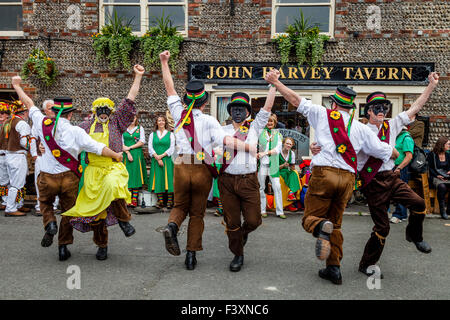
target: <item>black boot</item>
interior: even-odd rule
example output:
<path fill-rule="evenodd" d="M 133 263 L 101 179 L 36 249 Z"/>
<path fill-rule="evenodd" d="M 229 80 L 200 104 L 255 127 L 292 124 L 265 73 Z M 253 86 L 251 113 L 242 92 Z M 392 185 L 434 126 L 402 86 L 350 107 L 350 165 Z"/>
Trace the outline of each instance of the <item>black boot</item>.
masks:
<path fill-rule="evenodd" d="M 59 245 L 58 249 L 59 255 L 59 261 L 64 261 L 70 258 L 71 254 L 69 250 L 68 250 L 66 245 Z"/>
<path fill-rule="evenodd" d="M 162 232 L 164 237 L 165 241 L 166 250 L 171 254 L 176 256 L 180 255 L 181 252 L 178 244 L 177 237 L 178 227 L 175 223 L 171 222 L 166 227 Z"/>
<path fill-rule="evenodd" d="M 197 263 L 196 256 L 196 252 L 194 251 L 187 251 L 186 256 L 185 263 L 187 270 L 194 270 Z"/>
<path fill-rule="evenodd" d="M 448 220 L 448 211 L 450 211 L 450 204 L 447 208 L 447 213 L 445 210 L 445 201 L 443 200 L 441 201 L 439 201 L 439 206 L 440 214 L 442 218 L 442 219 L 447 220 Z"/>
<path fill-rule="evenodd" d="M 335 284 L 339 284 L 338 285 L 342 284 L 342 277 L 340 271 L 340 267 L 338 266 L 334 266 L 330 265 L 323 269 L 319 270 L 319 276 L 324 279 L 328 280 Z"/>
<path fill-rule="evenodd" d="M 101 248 L 103 247 L 99 247 L 97 252 L 96 255 L 97 260 L 106 260 L 107 258 L 107 247 Z"/>
<path fill-rule="evenodd" d="M 123 222 L 119 220 L 119 225 L 126 237 L 129 237 L 135 234 L 136 231 L 134 227 L 128 222 Z"/>
<path fill-rule="evenodd" d="M 360 266 L 358 270 L 360 272 L 364 274 L 369 277 L 374 275 L 375 274 L 375 270 L 369 271 L 368 270 L 369 267 Z M 384 279 L 384 277 L 382 273 L 380 273 L 380 279 Z"/>
<path fill-rule="evenodd" d="M 317 225 L 312 235 L 318 238 L 316 242 L 315 251 L 316 257 L 320 260 L 325 260 L 329 257 L 331 250 L 330 237 L 333 230 L 333 223 L 327 220 L 324 220 Z"/>
<path fill-rule="evenodd" d="M 242 266 L 243 266 L 244 262 L 244 256 L 238 256 L 236 255 L 232 261 L 230 265 L 230 271 L 236 272 L 240 271 Z"/>
<path fill-rule="evenodd" d="M 53 242 L 53 238 L 55 234 L 56 234 L 58 230 L 56 222 L 52 221 L 53 222 L 49 222 L 45 227 L 45 232 L 44 236 L 41 241 L 41 246 L 44 247 L 50 247 Z"/>
<path fill-rule="evenodd" d="M 425 241 L 424 240 L 420 241 L 413 241 L 413 240 L 407 233 L 406 236 L 406 240 L 409 242 L 413 242 L 418 250 L 424 253 L 430 253 L 432 250 L 431 246 Z"/>

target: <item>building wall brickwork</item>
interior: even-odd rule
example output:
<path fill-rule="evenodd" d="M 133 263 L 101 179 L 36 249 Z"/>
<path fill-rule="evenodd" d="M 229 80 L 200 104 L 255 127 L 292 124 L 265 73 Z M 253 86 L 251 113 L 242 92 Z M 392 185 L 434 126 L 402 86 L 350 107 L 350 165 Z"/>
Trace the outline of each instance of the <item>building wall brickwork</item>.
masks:
<path fill-rule="evenodd" d="M 335 13 L 334 37 L 327 45 L 323 61 L 331 62 L 434 62 L 442 80 L 421 114 L 431 118 L 430 142 L 434 143 L 440 135 L 450 135 L 450 50 L 450 1 L 436 1 L 410 0 L 406 1 L 390 0 L 335 0 Z M 130 70 L 109 71 L 107 61 L 95 62 L 95 54 L 91 46 L 91 33 L 99 30 L 99 2 L 95 0 L 23 0 L 24 37 L 0 37 L 0 50 L 4 46 L 3 59 L 0 68 L 0 90 L 11 89 L 10 77 L 18 73 L 31 50 L 38 46 L 44 49 L 55 61 L 60 72 L 57 82 L 48 88 L 34 77 L 26 81 L 26 90 L 39 105 L 44 99 L 60 95 L 71 95 L 79 110 L 76 116 L 76 122 L 88 115 L 92 101 L 100 96 L 108 96 L 117 103 L 126 95 L 132 82 L 132 74 Z M 267 0 L 235 0 L 234 16 L 230 16 L 230 2 L 223 0 L 188 0 L 189 28 L 174 75 L 177 90 L 181 94 L 187 79 L 187 61 L 221 61 L 278 62 L 280 57 L 271 38 L 272 2 Z M 147 127 L 153 124 L 154 115 L 166 112 L 166 98 L 161 76 L 158 70 L 147 70 L 137 102 L 139 110 L 144 111 L 143 124 Z M 366 22 L 369 16 L 368 7 L 377 5 L 381 11 L 381 30 L 368 30 Z M 81 30 L 71 30 L 67 28 L 68 8 L 72 5 L 78 6 L 81 14 Z M 408 108 L 417 96 L 404 94 L 404 109 Z M 143 56 L 135 49 L 132 58 L 132 64 L 142 62 Z M 39 36 L 50 37 L 50 41 L 44 39 L 38 40 Z"/>

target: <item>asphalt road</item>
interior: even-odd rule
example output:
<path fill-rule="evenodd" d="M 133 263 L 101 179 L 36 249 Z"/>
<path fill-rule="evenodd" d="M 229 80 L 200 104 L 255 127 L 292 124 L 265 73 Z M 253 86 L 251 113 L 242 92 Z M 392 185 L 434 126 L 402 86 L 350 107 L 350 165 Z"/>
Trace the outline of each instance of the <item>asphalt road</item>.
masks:
<path fill-rule="evenodd" d="M 49 248 L 40 247 L 40 243 L 43 233 L 41 218 L 30 215 L 18 218 L 0 216 L 0 299 L 214 299 L 264 299 L 284 300 L 289 299 L 450 299 L 450 223 L 440 219 L 425 219 L 424 236 L 434 250 L 429 255 L 418 252 L 414 245 L 405 241 L 405 223 L 393 225 L 380 264 L 381 270 L 384 275 L 380 289 L 368 289 L 366 276 L 357 271 L 357 266 L 366 241 L 371 231 L 372 223 L 369 216 L 346 215 L 343 222 L 344 246 L 344 257 L 342 263 L 343 285 L 337 286 L 318 277 L 317 272 L 324 264 L 314 257 L 315 239 L 301 228 L 301 214 L 288 214 L 286 221 L 271 215 L 263 221 L 262 226 L 249 236 L 243 269 L 237 273 L 230 272 L 228 266 L 233 256 L 229 251 L 224 228 L 220 223 L 221 219 L 208 213 L 205 219 L 205 230 L 203 240 L 204 250 L 197 254 L 198 264 L 194 272 L 184 269 L 184 253 L 176 258 L 165 251 L 162 234 L 156 231 L 167 223 L 168 212 L 133 216 L 132 223 L 138 232 L 130 238 L 125 238 L 118 225 L 109 229 L 110 242 L 107 261 L 95 260 L 96 247 L 91 240 L 93 234 L 84 234 L 74 231 L 75 243 L 69 247 L 73 256 L 68 261 L 58 262 L 56 242 Z M 75 275 L 67 272 L 69 266 L 78 266 L 80 271 L 80 289 L 67 289 L 68 278 Z M 184 248 L 186 241 L 186 220 L 179 236 L 180 247 Z"/>

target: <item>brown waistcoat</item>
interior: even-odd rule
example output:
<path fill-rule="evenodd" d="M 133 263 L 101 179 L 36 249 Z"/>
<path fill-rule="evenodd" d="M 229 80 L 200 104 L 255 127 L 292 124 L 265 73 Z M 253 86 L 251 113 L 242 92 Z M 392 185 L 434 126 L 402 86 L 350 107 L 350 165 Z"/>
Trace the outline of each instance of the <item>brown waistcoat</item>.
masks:
<path fill-rule="evenodd" d="M 7 141 L 7 146 L 6 150 L 10 151 L 11 152 L 15 152 L 25 150 L 20 144 L 20 137 L 21 139 L 19 132 L 16 131 L 16 126 L 19 121 L 23 121 L 19 118 L 15 117 L 12 121 L 11 123 L 11 127 Z"/>

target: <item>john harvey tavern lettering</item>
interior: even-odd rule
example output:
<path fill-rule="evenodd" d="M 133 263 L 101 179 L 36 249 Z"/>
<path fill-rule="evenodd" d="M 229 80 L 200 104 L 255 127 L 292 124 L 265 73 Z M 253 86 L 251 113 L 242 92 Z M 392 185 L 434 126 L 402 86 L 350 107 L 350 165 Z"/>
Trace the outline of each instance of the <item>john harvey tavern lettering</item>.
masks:
<path fill-rule="evenodd" d="M 189 80 L 202 80 L 206 82 L 223 83 L 264 83 L 264 77 L 271 69 L 276 68 L 280 70 L 281 78 L 285 83 L 298 84 L 341 84 L 345 83 L 358 84 L 380 84 L 384 83 L 404 85 L 406 84 L 415 85 L 422 85 L 426 83 L 429 72 L 434 71 L 434 63 L 326 63 L 316 67 L 292 65 L 283 65 L 267 63 L 257 63 L 213 62 L 208 63 L 200 62 L 189 62 Z"/>

